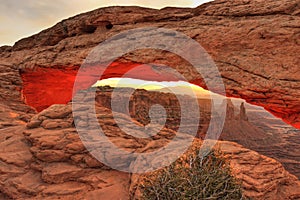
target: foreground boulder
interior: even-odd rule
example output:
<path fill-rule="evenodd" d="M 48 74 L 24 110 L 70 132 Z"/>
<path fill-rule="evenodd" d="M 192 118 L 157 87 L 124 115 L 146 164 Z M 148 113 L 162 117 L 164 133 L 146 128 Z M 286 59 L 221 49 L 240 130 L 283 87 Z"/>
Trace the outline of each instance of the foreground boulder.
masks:
<path fill-rule="evenodd" d="M 211 55 L 221 72 L 228 96 L 240 97 L 254 104 L 261 105 L 294 126 L 299 127 L 299 55 L 299 2 L 295 0 L 274 1 L 268 0 L 245 1 L 239 0 L 226 1 L 218 0 L 193 9 L 167 8 L 160 10 L 132 7 L 113 7 L 100 9 L 65 20 L 51 28 L 31 37 L 20 40 L 12 47 L 0 47 L 0 140 L 1 144 L 0 161 L 0 199 L 51 199 L 55 198 L 74 199 L 129 199 L 134 192 L 130 189 L 134 181 L 131 174 L 116 171 L 93 158 L 81 143 L 73 123 L 71 105 L 54 105 L 38 114 L 35 110 L 24 103 L 33 101 L 52 103 L 35 109 L 42 110 L 54 103 L 59 94 L 70 93 L 77 70 L 90 51 L 102 41 L 122 31 L 140 27 L 155 26 L 169 28 L 180 31 L 198 41 Z M 245 195 L 256 199 L 299 199 L 299 180 L 285 170 L 280 163 L 232 142 L 219 142 L 221 150 L 228 155 L 234 174 L 242 181 Z M 138 51 L 119 59 L 107 72 L 103 78 L 121 76 L 134 66 L 144 63 L 155 63 L 144 68 L 144 79 L 152 79 L 153 74 L 166 79 L 177 77 L 159 63 L 170 66 L 187 76 L 188 81 L 206 87 L 203 82 L 183 59 L 165 52 L 149 51 Z M 141 152 L 146 152 L 164 145 L 174 135 L 174 131 L 165 128 L 157 136 L 156 141 L 138 140 L 126 136 L 118 129 L 108 108 L 98 107 L 98 114 L 111 140 L 121 148 L 132 151 L 137 149 Z M 118 117 L 125 122 L 129 120 L 127 115 L 119 113 Z M 49 93 L 54 86 L 60 93 Z M 95 125 L 83 122 L 80 126 L 91 126 Z M 245 114 L 241 113 L 240 118 L 246 122 Z M 70 100 L 71 94 L 68 98 L 63 98 L 64 104 Z M 297 141 L 297 135 L 290 138 Z M 37 95 L 36 91 L 42 92 Z"/>
<path fill-rule="evenodd" d="M 72 122 L 71 104 L 67 105 L 54 105 L 33 117 L 25 129 L 23 125 L 1 129 L 1 141 L 2 150 L 0 154 L 1 165 L 0 186 L 3 197 L 18 199 L 51 199 L 55 198 L 74 199 L 129 199 L 134 193 L 132 184 L 136 184 L 136 175 L 132 177 L 132 174 L 116 171 L 94 159 L 84 147 Z M 232 142 L 218 142 L 217 146 L 227 157 L 234 174 L 242 182 L 245 195 L 254 199 L 275 199 L 279 197 L 283 199 L 295 199 L 300 198 L 299 188 L 300 183 L 297 178 L 286 171 L 281 164 L 274 160 L 252 151 Z M 121 148 L 143 152 L 151 151 L 164 146 L 175 132 L 167 129 L 161 130 L 154 141 L 146 140 L 138 142 L 119 130 L 116 125 L 110 109 L 102 107 L 97 108 L 98 117 L 109 138 Z M 130 120 L 126 115 L 117 112 L 116 117 Z M 195 139 L 194 146 L 200 146 L 202 142 Z M 68 123 L 62 124 L 61 120 Z"/>
<path fill-rule="evenodd" d="M 299 115 L 300 110 L 299 101 L 300 73 L 298 68 L 299 64 L 299 17 L 300 9 L 298 0 L 286 0 L 282 1 L 262 0 L 251 1 L 235 0 L 228 1 L 218 0 L 200 6 L 193 9 L 167 8 L 160 10 L 136 7 L 112 7 L 99 9 L 64 20 L 52 27 L 37 34 L 19 41 L 12 47 L 1 47 L 0 52 L 0 64 L 6 66 L 5 73 L 12 75 L 6 77 L 5 85 L 16 85 L 21 86 L 21 82 L 15 82 L 16 77 L 20 77 L 15 67 L 22 73 L 34 68 L 38 69 L 50 68 L 73 74 L 73 70 L 77 70 L 91 50 L 102 41 L 123 31 L 135 28 L 154 26 L 167 28 L 179 31 L 198 41 L 212 57 L 221 72 L 228 96 L 240 97 L 254 104 L 260 105 L 294 126 L 299 127 L 300 120 Z M 125 73 L 128 65 L 143 63 L 165 64 L 174 68 L 186 76 L 187 80 L 202 86 L 206 86 L 203 82 L 184 60 L 175 55 L 154 51 L 137 51 L 119 59 L 115 66 L 105 74 L 104 78 L 121 76 Z M 144 73 L 130 75 L 152 80 L 152 76 L 142 75 L 154 71 L 165 75 L 172 72 L 154 66 L 145 68 Z M 60 89 L 67 92 L 73 89 L 63 85 Z M 51 84 L 46 87 L 41 89 L 47 90 Z M 6 87 L 1 83 L 1 89 Z M 72 83 L 67 85 L 72 88 Z"/>

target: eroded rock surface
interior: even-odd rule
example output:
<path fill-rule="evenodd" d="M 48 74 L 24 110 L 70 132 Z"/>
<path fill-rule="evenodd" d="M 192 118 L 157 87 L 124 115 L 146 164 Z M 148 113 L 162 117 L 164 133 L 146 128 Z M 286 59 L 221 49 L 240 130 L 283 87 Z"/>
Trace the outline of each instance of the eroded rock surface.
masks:
<path fill-rule="evenodd" d="M 134 28 L 152 26 L 168 28 L 182 32 L 199 42 L 213 58 L 222 75 L 228 96 L 240 97 L 254 104 L 261 105 L 294 126 L 299 127 L 300 98 L 299 43 L 299 0 L 274 1 L 268 0 L 244 1 L 240 0 L 228 1 L 218 0 L 193 9 L 167 8 L 160 10 L 132 7 L 111 7 L 88 12 L 63 21 L 51 28 L 31 37 L 20 40 L 12 47 L 0 47 L 0 140 L 1 144 L 0 161 L 0 199 L 51 199 L 55 198 L 74 199 L 116 199 L 130 199 L 132 178 L 130 174 L 115 171 L 94 159 L 83 146 L 74 127 L 70 105 L 55 105 L 38 114 L 34 109 L 26 105 L 26 97 L 22 95 L 23 85 L 21 75 L 29 72 L 42 70 L 46 68 L 58 70 L 63 74 L 77 70 L 91 50 L 102 41 L 120 32 Z M 219 142 L 231 161 L 236 176 L 243 181 L 243 187 L 246 195 L 255 199 L 299 199 L 299 180 L 284 170 L 280 163 L 231 142 Z M 152 80 L 152 75 L 169 74 L 173 81 L 176 74 L 161 65 L 171 66 L 186 76 L 187 80 L 205 87 L 202 80 L 183 59 L 169 53 L 152 50 L 133 52 L 120 58 L 107 72 L 104 78 L 121 76 L 129 70 L 128 66 L 144 63 L 156 63 L 145 68 L 145 79 Z M 136 150 L 144 152 L 159 148 L 173 138 L 174 131 L 167 128 L 163 129 L 154 141 L 148 140 L 138 140 L 125 136 L 116 126 L 109 109 L 101 107 L 97 115 L 102 121 L 108 137 L 121 148 L 131 151 Z M 57 89 L 62 93 L 73 89 L 72 84 L 62 85 Z M 128 122 L 128 116 L 118 113 L 120 121 Z M 93 127 L 95 125 L 83 121 L 80 125 Z M 294 154 L 286 159 L 293 165 Z M 240 118 L 246 121 L 245 112 L 241 111 Z M 293 136 L 285 139 L 292 141 L 299 140 Z M 108 154 L 107 159 L 119 159 Z M 54 93 L 49 95 L 55 99 L 58 94 Z M 279 155 L 290 153 L 279 151 Z M 35 94 L 32 88 L 28 93 Z M 47 88 L 43 88 L 43 92 L 47 93 Z M 136 78 L 136 73 L 129 76 Z"/>
<path fill-rule="evenodd" d="M 66 71 L 70 66 L 75 68 L 81 65 L 83 60 L 96 45 L 108 38 L 125 30 L 136 28 L 153 26 L 167 28 L 179 31 L 198 41 L 212 57 L 222 74 L 228 96 L 240 97 L 254 104 L 260 105 L 295 126 L 299 128 L 299 89 L 300 85 L 299 56 L 299 17 L 300 9 L 298 0 L 286 0 L 279 2 L 269 0 L 265 1 L 261 0 L 252 1 L 234 0 L 230 1 L 218 0 L 200 6 L 194 9 L 167 8 L 159 10 L 135 7 L 112 7 L 99 9 L 67 19 L 36 35 L 20 40 L 12 47 L 1 47 L 1 64 L 5 64 L 6 72 L 19 78 L 15 68 L 23 69 L 39 67 L 44 68 L 56 68 Z M 120 59 L 121 64 L 116 66 L 106 77 L 120 76 L 124 73 L 121 69 L 129 63 L 150 63 L 163 64 L 173 67 L 186 76 L 188 81 L 206 86 L 185 61 L 174 55 L 165 52 L 149 51 L 136 51 L 129 54 Z M 6 76 L 8 81 L 12 81 L 11 76 Z M 157 68 L 154 67 L 143 72 L 150 71 Z M 144 39 L 141 34 L 137 39 Z M 166 72 L 158 69 L 161 74 Z"/>
<path fill-rule="evenodd" d="M 232 167 L 233 173 L 238 179 L 242 181 L 242 186 L 245 196 L 254 199 L 298 199 L 299 197 L 298 188 L 299 190 L 299 183 L 295 184 L 294 181 L 297 180 L 293 175 L 292 177 L 280 166 L 282 165 L 274 160 L 267 157 L 261 155 L 256 152 L 246 149 L 240 145 L 233 142 L 219 141 L 214 148 L 220 150 L 228 160 L 231 167 Z M 147 174 L 143 174 L 141 175 L 133 175 L 132 177 L 131 196 L 137 199 L 141 196 L 141 192 L 138 185 L 140 181 L 142 181 L 144 176 L 147 176 Z M 196 139 L 193 144 L 187 152 L 193 152 L 197 149 L 202 145 L 202 141 Z M 274 190 L 274 188 L 278 188 L 278 190 Z"/>
<path fill-rule="evenodd" d="M 0 187 L 4 197 L 18 199 L 51 199 L 55 198 L 74 199 L 97 199 L 101 198 L 108 199 L 130 199 L 134 193 L 134 184 L 136 184 L 136 176 L 132 176 L 132 174 L 116 171 L 93 158 L 81 142 L 73 123 L 71 104 L 66 105 L 54 105 L 33 117 L 26 128 L 22 125 L 1 129 L 1 149 L 0 156 L 1 164 Z M 242 180 L 244 193 L 254 199 L 273 199 L 279 197 L 285 199 L 295 199 L 300 198 L 299 188 L 300 184 L 299 180 L 285 170 L 281 164 L 274 160 L 252 151 L 232 142 L 224 142 L 220 141 L 217 146 L 227 155 L 234 173 L 238 179 Z M 169 129 L 164 128 L 155 136 L 145 139 L 138 139 L 123 132 L 116 125 L 115 118 L 126 125 L 130 119 L 127 115 L 120 113 L 112 113 L 110 109 L 97 106 L 97 118 L 107 137 L 121 149 L 143 153 L 153 151 L 166 145 L 173 137 L 175 132 Z M 109 160 L 118 159 L 108 151 L 104 158 Z M 89 111 L 85 109 L 83 101 L 82 115 L 89 115 Z M 196 139 L 193 146 L 197 147 L 201 146 L 201 140 Z M 95 127 L 95 124 L 86 124 L 82 122 L 79 126 Z M 163 158 L 157 158 L 152 161 L 165 163 Z M 128 126 L 128 131 L 137 132 L 139 131 Z"/>
<path fill-rule="evenodd" d="M 211 110 L 212 104 L 211 100 L 206 97 L 197 99 L 198 109 L 195 109 L 191 103 L 195 101 L 191 96 L 159 92 L 155 91 L 137 90 L 126 88 L 113 88 L 107 86 L 99 87 L 96 91 L 95 100 L 97 105 L 112 109 L 112 102 L 117 106 L 113 106 L 114 111 L 126 114 L 126 113 L 143 125 L 147 125 L 152 122 L 159 124 L 163 127 L 176 131 L 181 127 L 181 132 L 190 133 L 196 137 L 204 139 L 207 135 L 207 131 L 213 117 L 215 117 L 216 121 L 220 121 L 219 115 L 212 117 Z M 297 129 L 285 123 L 281 120 L 273 116 L 262 108 L 244 102 L 238 99 L 229 98 L 222 100 L 224 98 L 219 95 L 220 102 L 226 109 L 226 115 L 224 125 L 219 139 L 229 141 L 235 142 L 266 156 L 273 158 L 281 162 L 288 171 L 300 178 L 300 151 L 298 150 L 300 146 L 299 139 L 300 130 Z M 152 110 L 153 114 L 151 116 L 151 107 L 156 104 L 163 106 L 165 110 L 165 116 L 161 108 Z M 199 122 L 195 119 L 197 112 L 201 113 Z M 181 118 L 182 111 L 189 114 L 185 118 Z M 129 101 L 127 109 L 126 102 Z M 91 95 L 94 90 L 90 90 Z M 112 100 L 112 94 L 115 96 Z M 132 97 L 128 98 L 131 93 Z"/>

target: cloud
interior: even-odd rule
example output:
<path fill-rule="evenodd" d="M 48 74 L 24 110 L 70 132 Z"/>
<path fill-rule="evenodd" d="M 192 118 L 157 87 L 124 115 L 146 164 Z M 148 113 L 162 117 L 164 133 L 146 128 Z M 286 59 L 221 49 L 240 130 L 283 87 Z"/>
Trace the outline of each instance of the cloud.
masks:
<path fill-rule="evenodd" d="M 150 1 L 146 0 L 78 0 L 5 0 L 0 0 L 0 10 L 1 14 L 0 19 L 1 24 L 0 29 L 1 36 L 0 41 L 0 46 L 7 44 L 11 45 L 19 39 L 29 36 L 53 25 L 61 20 L 77 14 L 101 7 L 116 5 L 135 5 L 156 8 L 160 8 L 168 6 L 185 7 L 194 7 L 210 0 L 167 0 L 169 1 L 153 0 Z"/>

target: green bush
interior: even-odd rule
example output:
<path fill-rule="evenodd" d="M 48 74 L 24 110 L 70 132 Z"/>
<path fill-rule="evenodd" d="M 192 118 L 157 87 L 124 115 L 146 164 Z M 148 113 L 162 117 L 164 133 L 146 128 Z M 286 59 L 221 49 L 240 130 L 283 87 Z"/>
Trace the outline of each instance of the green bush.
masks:
<path fill-rule="evenodd" d="M 140 188 L 142 195 L 142 199 L 157 200 L 172 200 L 191 199 L 228 200 L 247 199 L 242 195 L 241 185 L 231 174 L 230 168 L 224 159 L 218 151 L 212 151 L 205 156 L 200 156 L 198 149 L 195 154 L 185 158 L 181 158 L 170 166 L 144 177 L 140 186 Z"/>

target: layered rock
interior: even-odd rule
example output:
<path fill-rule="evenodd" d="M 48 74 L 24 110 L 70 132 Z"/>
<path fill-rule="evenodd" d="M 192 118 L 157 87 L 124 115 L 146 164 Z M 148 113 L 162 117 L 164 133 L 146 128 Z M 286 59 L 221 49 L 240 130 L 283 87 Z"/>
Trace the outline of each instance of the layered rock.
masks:
<path fill-rule="evenodd" d="M 193 98 L 186 95 L 177 95 L 169 93 L 164 93 L 152 91 L 140 90 L 136 90 L 128 88 L 113 88 L 107 87 L 100 87 L 96 90 L 95 101 L 98 105 L 111 109 L 113 103 L 115 104 L 114 111 L 122 113 L 129 114 L 136 120 L 143 125 L 147 125 L 153 121 L 176 132 L 180 126 L 182 131 L 191 132 L 199 138 L 204 139 L 210 123 L 212 119 L 211 110 L 212 103 L 210 99 L 198 99 L 197 102 L 199 106 L 198 110 L 191 107 L 191 102 L 195 101 Z M 300 165 L 299 136 L 300 131 L 284 123 L 261 108 L 233 99 L 228 98 L 223 100 L 223 106 L 226 106 L 226 116 L 220 139 L 223 140 L 237 142 L 245 147 L 258 152 L 266 156 L 279 160 L 286 168 L 289 172 L 295 175 L 299 178 L 300 176 L 299 163 Z M 151 116 L 151 110 L 152 106 L 158 104 L 163 106 L 166 112 L 162 113 L 162 108 L 157 108 Z M 200 116 L 199 124 L 194 118 L 199 110 Z M 181 111 L 188 113 L 187 118 L 181 118 Z M 129 101 L 128 108 L 125 102 Z M 247 112 L 245 105 L 249 108 Z M 132 96 L 128 97 L 132 92 Z M 220 122 L 220 119 L 215 120 Z M 114 96 L 112 99 L 112 93 Z"/>
<path fill-rule="evenodd" d="M 299 142 L 299 130 L 287 124 L 266 111 L 262 108 L 245 103 L 240 100 L 228 99 L 223 103 L 227 103 L 228 106 L 226 119 L 220 139 L 235 142 L 242 145 L 247 148 L 254 150 L 264 155 L 280 161 L 289 172 L 295 175 L 299 178 L 300 176 L 299 169 L 300 159 L 300 151 L 298 150 Z"/>
<path fill-rule="evenodd" d="M 54 26 L 36 35 L 19 41 L 12 47 L 0 47 L 0 98 L 1 118 L 0 129 L 1 133 L 0 172 L 0 198 L 39 199 L 63 198 L 68 199 L 102 199 L 128 198 L 132 192 L 130 188 L 132 180 L 130 175 L 110 169 L 93 158 L 83 146 L 74 127 L 70 105 L 53 106 L 31 118 L 36 111 L 24 103 L 29 103 L 28 94 L 33 99 L 38 99 L 47 94 L 42 107 L 34 107 L 38 110 L 42 110 L 54 103 L 58 103 L 56 98 L 62 94 L 70 94 L 75 74 L 85 58 L 94 47 L 106 39 L 125 30 L 141 27 L 155 26 L 168 28 L 182 32 L 199 42 L 211 55 L 221 72 L 228 96 L 240 97 L 254 104 L 261 105 L 294 126 L 299 128 L 299 72 L 298 68 L 299 58 L 299 2 L 295 0 L 287 0 L 278 2 L 269 0 L 244 1 L 240 0 L 228 1 L 218 0 L 193 9 L 168 8 L 160 10 L 132 7 L 113 7 L 95 10 L 63 21 Z M 232 142 L 219 142 L 224 145 L 223 152 L 227 152 L 236 176 L 243 181 L 243 187 L 246 195 L 255 199 L 295 199 L 299 198 L 299 180 L 291 175 L 276 161 L 244 148 Z M 127 77 L 140 78 L 143 72 L 142 78 L 149 80 L 176 80 L 181 79 L 165 66 L 173 67 L 186 76 L 188 81 L 205 87 L 204 83 L 187 62 L 173 54 L 152 50 L 133 52 L 124 56 L 111 65 L 103 78 L 121 76 L 142 63 L 154 63 L 143 67 Z M 165 127 L 156 137 L 156 141 L 134 139 L 126 136 L 118 129 L 109 109 L 100 107 L 96 115 L 102 119 L 108 137 L 121 148 L 132 151 L 137 149 L 141 152 L 146 152 L 162 146 L 174 136 L 174 131 Z M 277 152 L 277 157 L 285 157 L 280 160 L 292 169 L 298 170 L 296 161 L 298 151 L 292 154 L 299 144 L 297 132 L 284 137 L 284 142 L 266 149 L 257 149 L 264 153 Z M 231 116 L 229 126 L 234 127 L 234 120 L 242 121 L 243 125 L 235 128 L 235 132 L 239 132 L 241 127 L 250 127 L 242 106 L 239 117 Z M 44 78 L 47 87 L 39 87 L 39 96 L 35 92 L 35 84 L 24 87 L 29 83 L 43 83 Z M 131 120 L 125 115 L 120 113 L 116 115 L 124 122 Z M 255 130 L 251 132 L 264 139 L 267 134 Z M 58 82 L 56 74 L 61 74 L 69 80 Z M 89 87 L 97 78 L 86 80 L 84 87 Z M 70 96 L 66 95 L 59 103 L 68 103 Z M 81 126 L 95 126 L 84 121 Z M 97 70 L 104 70 L 103 66 L 96 66 Z M 36 75 L 33 82 L 31 78 L 35 71 Z M 26 129 L 24 124 L 31 119 Z M 50 89 L 56 88 L 54 93 L 50 93 Z M 263 141 L 269 140 L 272 134 Z M 251 144 L 260 140 L 253 140 Z M 133 122 L 142 125 L 139 121 Z"/>
<path fill-rule="evenodd" d="M 99 9 L 64 20 L 53 27 L 33 36 L 20 40 L 12 47 L 1 47 L 1 64 L 8 64 L 6 68 L 7 72 L 19 76 L 14 70 L 14 66 L 22 69 L 39 67 L 44 68 L 58 68 L 66 72 L 70 66 L 75 68 L 81 65 L 83 60 L 96 45 L 108 38 L 120 32 L 134 28 L 152 26 L 168 28 L 182 32 L 199 42 L 213 58 L 222 75 L 228 96 L 240 97 L 254 104 L 260 105 L 295 126 L 299 127 L 299 75 L 298 65 L 299 61 L 299 9 L 299 2 L 295 0 L 286 0 L 280 3 L 269 0 L 245 1 L 240 0 L 228 1 L 219 0 L 205 4 L 194 9 L 167 8 L 159 10 L 135 7 L 112 7 Z M 105 77 L 121 76 L 125 73 L 121 69 L 129 63 L 149 63 L 164 64 L 174 68 L 186 76 L 188 81 L 206 86 L 185 61 L 177 56 L 165 52 L 151 51 L 135 51 L 119 60 L 121 64 L 108 73 Z M 143 72 L 154 70 L 156 66 L 152 66 Z M 158 69 L 159 73 L 166 73 L 162 69 Z M 72 89 L 65 87 L 66 91 Z"/>
<path fill-rule="evenodd" d="M 41 68 L 39 67 L 32 70 L 20 70 L 23 84 L 22 85 L 21 95 L 26 104 L 34 108 L 38 111 L 40 111 L 54 104 L 66 104 L 72 99 L 73 89 L 77 91 L 81 89 L 87 89 L 99 79 L 104 79 L 111 76 L 112 72 L 116 78 L 117 77 L 122 76 L 123 73 L 127 73 L 127 76 L 132 77 L 144 78 L 151 77 L 152 80 L 161 81 L 167 81 L 178 80 L 171 74 L 160 74 L 155 71 L 148 65 L 143 65 L 143 67 L 135 68 L 140 65 L 137 63 L 130 63 L 124 64 L 115 62 L 111 66 L 111 68 L 105 70 L 101 67 L 90 67 L 80 79 L 81 80 L 76 79 L 77 71 L 78 67 L 68 67 L 63 70 L 54 68 Z M 91 78 L 90 73 L 94 74 L 102 72 L 102 76 L 100 77 L 95 76 Z M 81 87 L 75 89 L 73 87 L 75 79 Z M 113 73 L 118 69 L 118 74 Z"/>
<path fill-rule="evenodd" d="M 298 199 L 299 197 L 298 191 L 299 185 L 293 183 L 295 182 L 285 179 L 281 179 L 285 176 L 288 176 L 279 163 L 273 161 L 274 160 L 259 154 L 258 153 L 245 148 L 233 142 L 220 141 L 216 144 L 215 149 L 220 150 L 224 156 L 228 159 L 229 163 L 232 168 L 234 176 L 241 180 L 244 194 L 246 197 L 250 197 L 252 199 Z M 143 174 L 141 175 L 133 175 L 132 180 L 132 188 L 131 195 L 137 199 L 141 196 L 141 192 L 138 185 L 140 181 L 142 181 L 144 177 L 150 174 Z M 188 151 L 190 153 L 194 152 L 201 146 L 202 142 L 196 139 L 193 144 Z M 277 185 L 282 185 L 276 190 L 272 189 L 279 186 Z M 288 197 L 285 193 L 289 193 Z M 260 171 L 260 173 L 256 172 Z"/>
<path fill-rule="evenodd" d="M 1 171 L 0 180 L 1 192 L 7 197 L 18 199 L 51 199 L 55 198 L 74 199 L 97 199 L 101 198 L 128 199 L 134 192 L 136 181 L 136 176 L 114 170 L 93 158 L 84 147 L 72 123 L 71 105 L 55 105 L 36 115 L 28 125 L 26 130 L 21 126 L 2 130 L 1 137 L 7 138 L 1 143 L 3 147 L 0 156 L 2 163 L 0 167 Z M 299 188 L 300 182 L 296 177 L 290 174 L 276 161 L 252 151 L 232 142 L 220 142 L 215 146 L 227 155 L 234 173 L 238 179 L 242 181 L 245 195 L 254 199 L 273 199 L 279 197 L 285 199 L 295 199 L 300 198 Z M 126 115 L 119 113 L 114 113 L 114 117 L 109 109 L 97 106 L 99 122 L 104 130 L 107 137 L 116 145 L 129 151 L 147 152 L 155 150 L 164 146 L 172 139 L 173 131 L 168 129 L 162 129 L 154 140 L 149 139 L 137 141 L 120 130 L 115 123 L 115 118 L 123 118 L 125 123 L 130 119 Z M 192 148 L 198 148 L 202 144 L 201 140 L 195 140 Z M 70 124 L 60 124 L 61 119 Z M 129 128 L 128 130 L 137 131 Z"/>
<path fill-rule="evenodd" d="M 233 174 L 239 179 L 243 181 L 243 188 L 245 192 L 245 195 L 250 197 L 254 199 L 298 199 L 299 195 L 297 194 L 299 189 L 299 185 L 295 184 L 289 180 L 282 178 L 289 175 L 283 170 L 281 165 L 274 160 L 257 153 L 244 148 L 236 143 L 228 142 L 219 142 L 221 151 L 225 153 L 228 157 L 231 165 L 233 169 Z M 279 189 L 277 190 L 273 190 L 274 187 Z M 286 193 L 290 193 L 287 198 Z M 278 184 L 282 186 L 278 188 Z"/>
<path fill-rule="evenodd" d="M 180 95 L 172 93 L 166 93 L 152 91 L 142 90 L 141 89 L 135 90 L 131 88 L 122 88 L 100 87 L 96 90 L 95 100 L 98 105 L 111 109 L 113 104 L 118 106 L 113 106 L 113 110 L 117 112 L 128 114 L 142 124 L 147 125 L 154 121 L 154 122 L 174 131 L 178 131 L 179 127 L 181 127 L 181 131 L 188 133 L 195 129 L 195 136 L 202 136 L 206 133 L 211 116 L 211 99 L 198 99 L 196 100 L 186 95 Z M 196 112 L 199 112 L 199 122 L 193 117 L 198 116 Z M 192 105 L 197 103 L 197 109 Z M 155 108 L 155 105 L 159 105 L 162 107 Z M 126 102 L 128 102 L 128 109 L 126 103 Z"/>
<path fill-rule="evenodd" d="M 239 120 L 240 119 L 246 121 L 248 121 L 248 116 L 247 118 L 246 110 L 244 104 L 244 102 L 242 102 L 240 106 Z"/>

